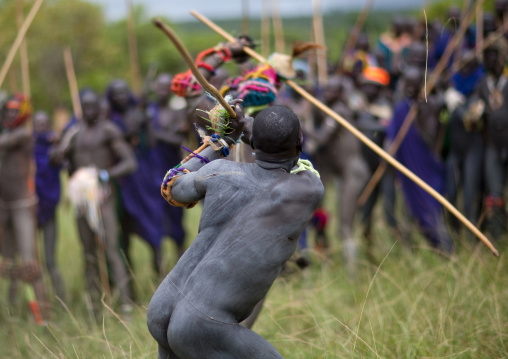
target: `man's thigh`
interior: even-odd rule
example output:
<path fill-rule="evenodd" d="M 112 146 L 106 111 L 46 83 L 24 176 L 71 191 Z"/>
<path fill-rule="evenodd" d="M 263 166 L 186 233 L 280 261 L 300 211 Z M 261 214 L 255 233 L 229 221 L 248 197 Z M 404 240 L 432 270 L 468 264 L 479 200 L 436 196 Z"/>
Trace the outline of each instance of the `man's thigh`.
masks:
<path fill-rule="evenodd" d="M 169 323 L 168 340 L 172 350 L 181 358 L 235 359 L 244 358 L 252 359 L 261 358 L 266 359 L 275 358 L 279 359 L 283 356 L 266 340 L 254 332 L 236 323 L 227 323 L 213 320 L 189 302 L 177 306 L 173 312 Z"/>

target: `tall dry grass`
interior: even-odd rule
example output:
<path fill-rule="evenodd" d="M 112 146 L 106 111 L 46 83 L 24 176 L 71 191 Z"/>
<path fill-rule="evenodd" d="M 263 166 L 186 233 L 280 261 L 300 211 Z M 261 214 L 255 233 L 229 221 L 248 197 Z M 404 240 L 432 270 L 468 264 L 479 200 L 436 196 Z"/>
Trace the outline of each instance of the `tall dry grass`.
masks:
<path fill-rule="evenodd" d="M 365 248 L 361 247 L 356 279 L 349 278 L 343 266 L 339 242 L 336 237 L 336 221 L 332 221 L 329 233 L 333 246 L 327 256 L 311 252 L 312 266 L 302 271 L 290 263 L 271 289 L 263 310 L 253 329 L 268 340 L 287 358 L 502 358 L 508 356 L 508 266 L 502 247 L 500 259 L 493 258 L 486 249 L 466 239 L 456 236 L 457 254 L 450 259 L 427 248 L 417 234 L 411 252 L 395 240 L 380 220 L 375 227 L 375 261 L 365 261 Z M 52 297 L 53 317 L 46 327 L 38 327 L 33 323 L 22 294 L 18 304 L 10 308 L 6 301 L 7 281 L 0 281 L 0 358 L 157 358 L 157 348 L 145 325 L 146 306 L 159 281 L 151 270 L 148 247 L 140 239 L 133 242 L 135 289 L 139 303 L 129 319 L 121 318 L 114 304 L 103 307 L 103 318 L 99 323 L 92 319 L 89 300 L 84 290 L 83 260 L 71 209 L 61 203 L 59 210 L 59 232 L 58 261 L 68 293 L 64 303 Z M 190 239 L 196 233 L 200 208 L 187 212 L 186 223 Z M 164 246 L 169 267 L 176 262 L 175 247 L 166 240 Z M 332 211 L 336 211 L 332 196 L 328 196 L 326 205 Z"/>

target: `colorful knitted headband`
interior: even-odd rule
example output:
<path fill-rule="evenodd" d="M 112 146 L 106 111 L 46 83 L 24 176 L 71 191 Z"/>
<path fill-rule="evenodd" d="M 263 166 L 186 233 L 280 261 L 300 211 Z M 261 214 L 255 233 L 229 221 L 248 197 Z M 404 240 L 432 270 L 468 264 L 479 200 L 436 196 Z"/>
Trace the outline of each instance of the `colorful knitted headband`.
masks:
<path fill-rule="evenodd" d="M 4 123 L 5 127 L 10 129 L 18 127 L 28 120 L 31 115 L 32 111 L 32 107 L 30 102 L 28 98 L 22 94 L 15 94 L 8 99 L 5 105 L 5 109 L 17 109 L 18 113 L 16 118 L 13 122 L 9 123 Z"/>

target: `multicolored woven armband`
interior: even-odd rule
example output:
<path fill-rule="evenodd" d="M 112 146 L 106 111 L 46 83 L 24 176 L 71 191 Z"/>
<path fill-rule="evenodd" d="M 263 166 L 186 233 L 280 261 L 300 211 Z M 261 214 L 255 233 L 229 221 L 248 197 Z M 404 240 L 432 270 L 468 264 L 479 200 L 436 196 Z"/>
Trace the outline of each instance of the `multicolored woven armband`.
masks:
<path fill-rule="evenodd" d="M 197 80 L 192 73 L 190 69 L 188 71 L 175 75 L 172 81 L 171 87 L 171 91 L 178 96 L 183 97 L 193 97 L 198 95 L 202 93 L 202 86 Z"/>
<path fill-rule="evenodd" d="M 211 136 L 203 138 L 203 145 L 198 148 L 197 150 L 193 151 L 183 146 L 181 147 L 191 153 L 182 160 L 180 164 L 169 170 L 166 174 L 161 185 L 161 194 L 166 201 L 172 206 L 190 208 L 194 207 L 198 202 L 188 203 L 183 203 L 175 200 L 171 193 L 175 181 L 182 175 L 190 171 L 181 167 L 184 164 L 194 157 L 198 159 L 203 163 L 209 163 L 210 161 L 207 157 L 200 154 L 206 147 L 210 146 L 215 151 L 220 151 L 223 157 L 227 157 L 229 155 L 230 147 L 224 139 L 220 138 L 216 133 Z"/>

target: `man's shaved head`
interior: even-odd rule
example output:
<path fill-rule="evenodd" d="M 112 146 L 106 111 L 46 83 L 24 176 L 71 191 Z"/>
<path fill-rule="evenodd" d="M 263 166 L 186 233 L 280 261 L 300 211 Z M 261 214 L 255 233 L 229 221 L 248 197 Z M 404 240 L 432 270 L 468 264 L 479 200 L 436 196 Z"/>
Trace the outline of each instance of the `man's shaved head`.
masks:
<path fill-rule="evenodd" d="M 261 111 L 254 119 L 252 133 L 252 143 L 255 149 L 258 149 L 266 153 L 274 154 L 292 149 L 296 147 L 300 141 L 301 132 L 299 121 L 295 113 L 285 106 L 271 106 Z"/>

